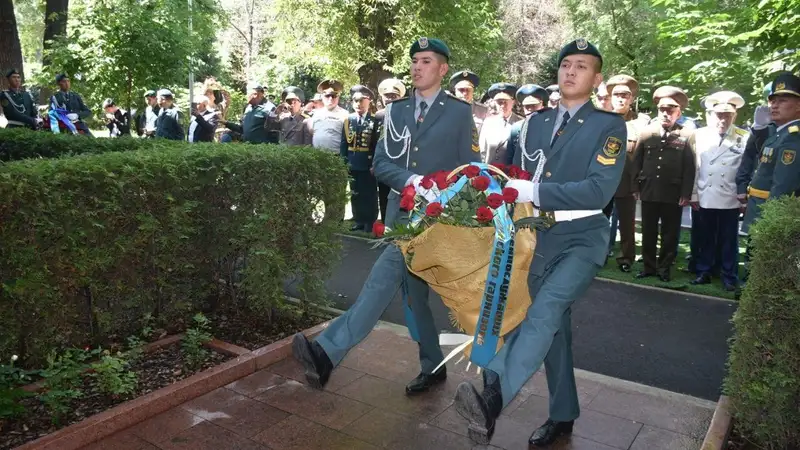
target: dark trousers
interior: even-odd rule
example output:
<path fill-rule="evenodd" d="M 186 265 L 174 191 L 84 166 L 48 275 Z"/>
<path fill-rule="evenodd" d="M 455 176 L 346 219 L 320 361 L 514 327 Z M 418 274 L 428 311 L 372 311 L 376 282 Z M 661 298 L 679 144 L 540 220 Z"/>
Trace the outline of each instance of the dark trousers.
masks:
<path fill-rule="evenodd" d="M 682 208 L 676 204 L 659 202 L 642 201 L 642 231 L 643 237 L 642 252 L 644 264 L 644 272 L 650 274 L 669 274 L 671 266 L 675 261 L 679 237 Z M 657 255 L 657 247 L 659 234 L 661 238 L 660 251 Z"/>
<path fill-rule="evenodd" d="M 618 220 L 618 226 L 620 238 L 620 253 L 617 258 L 617 263 L 630 265 L 634 262 L 636 246 L 635 241 L 635 220 L 636 200 L 632 195 L 627 197 L 618 197 L 614 199 L 615 205 L 615 210 Z"/>
<path fill-rule="evenodd" d="M 385 224 L 386 218 L 388 201 L 388 197 L 391 189 L 388 185 L 382 183 L 378 183 L 378 195 L 381 219 Z"/>
<path fill-rule="evenodd" d="M 374 176 L 367 170 L 352 170 L 350 173 L 351 179 L 350 183 L 351 199 L 351 204 L 354 222 L 370 229 L 377 218 L 378 210 L 378 203 L 377 182 Z"/>
<path fill-rule="evenodd" d="M 721 269 L 721 278 L 725 284 L 738 284 L 738 209 L 710 209 L 700 208 L 697 212 L 700 217 L 700 225 L 698 229 L 698 238 L 700 243 L 696 264 L 696 271 L 698 275 L 711 275 L 715 266 L 719 265 Z"/>

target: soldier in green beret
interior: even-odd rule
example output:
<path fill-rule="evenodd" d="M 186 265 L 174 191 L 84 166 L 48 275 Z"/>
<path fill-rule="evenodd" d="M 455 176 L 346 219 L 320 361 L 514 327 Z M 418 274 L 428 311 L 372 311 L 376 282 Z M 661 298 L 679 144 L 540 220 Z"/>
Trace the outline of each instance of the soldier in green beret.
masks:
<path fill-rule="evenodd" d="M 88 126 L 83 120 L 91 118 L 92 114 L 91 110 L 85 105 L 80 94 L 71 91 L 71 82 L 68 76 L 62 73 L 55 76 L 55 80 L 60 90 L 52 96 L 52 103 L 56 103 L 57 107 L 67 111 L 67 118 L 72 121 L 76 128 L 84 134 L 88 136 L 92 136 Z"/>
<path fill-rule="evenodd" d="M 16 69 L 11 69 L 5 74 L 9 84 L 9 89 L 0 92 L 0 104 L 8 122 L 6 128 L 19 128 L 24 127 L 35 129 L 41 124 L 41 119 L 38 118 L 36 108 L 32 96 L 26 91 L 22 90 L 21 75 Z"/>

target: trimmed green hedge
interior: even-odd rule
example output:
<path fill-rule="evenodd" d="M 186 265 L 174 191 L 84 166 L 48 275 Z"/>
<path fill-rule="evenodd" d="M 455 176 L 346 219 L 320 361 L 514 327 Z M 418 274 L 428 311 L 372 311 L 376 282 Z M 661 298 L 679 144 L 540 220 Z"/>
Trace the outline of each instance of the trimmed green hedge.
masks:
<path fill-rule="evenodd" d="M 0 128 L 0 161 L 5 162 L 35 158 L 51 158 L 84 154 L 95 154 L 111 152 L 129 151 L 153 147 L 153 140 L 132 138 L 128 139 L 97 139 L 81 136 L 74 136 L 70 134 L 57 134 L 41 131 L 35 132 L 29 129 L 16 128 L 12 129 L 6 129 Z"/>
<path fill-rule="evenodd" d="M 800 448 L 800 198 L 788 197 L 767 202 L 762 209 L 761 218 L 751 230 L 753 255 L 747 284 L 733 320 L 735 330 L 729 362 L 729 372 L 725 385 L 726 392 L 731 398 L 737 423 L 743 434 L 762 448 L 777 449 Z"/>
<path fill-rule="evenodd" d="M 166 141 L 148 141 L 149 151 L 115 152 L 56 159 L 33 159 L 0 165 L 0 355 L 16 354 L 37 362 L 53 347 L 103 342 L 110 338 L 123 338 L 138 328 L 142 317 L 151 313 L 162 323 L 176 323 L 196 311 L 229 301 L 237 309 L 269 319 L 282 298 L 284 281 L 294 274 L 303 281 L 301 287 L 309 300 L 322 299 L 322 283 L 338 254 L 337 232 L 347 196 L 340 187 L 348 172 L 338 156 L 311 149 L 261 145 L 190 144 Z M 325 202 L 328 218 L 318 224 L 311 218 L 319 199 Z M 87 147 L 107 145 L 105 139 L 88 140 L 69 137 Z"/>

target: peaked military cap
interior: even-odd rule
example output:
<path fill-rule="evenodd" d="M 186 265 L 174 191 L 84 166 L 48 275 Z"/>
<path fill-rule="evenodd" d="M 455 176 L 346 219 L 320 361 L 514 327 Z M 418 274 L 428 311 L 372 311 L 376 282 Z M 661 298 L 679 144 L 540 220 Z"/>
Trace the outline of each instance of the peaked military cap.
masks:
<path fill-rule="evenodd" d="M 503 99 L 514 100 L 517 89 L 516 86 L 510 83 L 501 82 L 491 85 L 487 92 L 488 96 L 493 99 Z"/>
<path fill-rule="evenodd" d="M 589 43 L 586 39 L 580 38 L 565 45 L 561 50 L 558 57 L 558 63 L 559 67 L 564 58 L 571 55 L 580 54 L 590 55 L 599 58 L 601 68 L 603 61 L 602 56 L 597 48 L 593 44 Z"/>
<path fill-rule="evenodd" d="M 373 92 L 367 87 L 363 85 L 356 85 L 351 88 L 350 93 L 352 100 L 359 100 L 363 98 L 375 99 L 375 97 Z"/>
<path fill-rule="evenodd" d="M 13 74 L 21 75 L 19 71 L 15 68 L 12 68 L 6 72 L 6 78 L 10 78 Z"/>
<path fill-rule="evenodd" d="M 682 89 L 672 86 L 662 86 L 655 90 L 653 94 L 653 102 L 658 106 L 662 104 L 667 105 L 679 106 L 684 110 L 688 105 L 689 100 L 687 94 Z"/>
<path fill-rule="evenodd" d="M 305 100 L 304 92 L 299 87 L 293 86 L 288 86 L 282 91 L 281 96 L 281 101 L 283 102 L 292 99 L 298 99 L 302 104 Z"/>
<path fill-rule="evenodd" d="M 144 95 L 145 98 L 150 97 L 156 97 L 157 94 L 155 90 L 147 90 Z"/>
<path fill-rule="evenodd" d="M 773 82 L 769 96 L 770 98 L 776 95 L 786 94 L 800 97 L 800 77 L 797 76 L 790 72 L 783 72 L 777 76 Z"/>
<path fill-rule="evenodd" d="M 412 44 L 409 52 L 409 56 L 412 57 L 417 53 L 423 51 L 431 51 L 440 54 L 449 60 L 450 56 L 450 51 L 446 44 L 442 40 L 434 38 L 421 37 Z"/>
<path fill-rule="evenodd" d="M 721 91 L 708 96 L 704 102 L 705 109 L 716 112 L 734 112 L 744 106 L 745 102 L 744 98 L 735 92 L 731 91 Z"/>
<path fill-rule="evenodd" d="M 450 77 L 449 83 L 452 89 L 456 89 L 462 85 L 470 85 L 473 89 L 479 85 L 480 79 L 478 75 L 468 70 L 465 70 L 454 74 Z"/>
<path fill-rule="evenodd" d="M 312 98 L 312 101 L 322 101 L 322 95 L 320 93 L 316 93 Z"/>
<path fill-rule="evenodd" d="M 264 87 L 263 86 L 260 82 L 254 81 L 249 81 L 247 85 L 247 91 L 264 91 Z"/>
<path fill-rule="evenodd" d="M 104 100 L 102 104 L 102 109 L 104 109 L 114 105 L 115 104 L 113 99 L 109 98 L 108 98 Z"/>
<path fill-rule="evenodd" d="M 516 96 L 517 101 L 523 105 L 534 104 L 546 104 L 549 100 L 549 92 L 544 88 L 535 84 L 526 84 L 517 89 Z"/>
<path fill-rule="evenodd" d="M 55 82 L 58 83 L 65 79 L 69 79 L 69 78 L 66 74 L 62 73 L 55 75 Z"/>
<path fill-rule="evenodd" d="M 343 85 L 340 81 L 332 79 L 328 79 L 323 81 L 318 84 L 317 88 L 317 92 L 322 93 L 332 92 L 339 93 L 343 91 Z"/>
<path fill-rule="evenodd" d="M 402 81 L 398 79 L 394 78 L 390 78 L 382 81 L 378 86 L 378 91 L 380 95 L 384 95 L 390 93 L 394 93 L 402 97 L 406 94 L 406 89 Z"/>
<path fill-rule="evenodd" d="M 635 97 L 638 93 L 639 89 L 639 84 L 636 79 L 631 76 L 623 74 L 619 74 L 611 77 L 606 83 L 609 94 L 613 94 L 614 91 L 631 93 L 631 95 Z"/>
<path fill-rule="evenodd" d="M 173 96 L 173 94 L 171 90 L 164 88 L 158 90 L 157 95 L 161 97 L 167 97 L 172 98 Z"/>

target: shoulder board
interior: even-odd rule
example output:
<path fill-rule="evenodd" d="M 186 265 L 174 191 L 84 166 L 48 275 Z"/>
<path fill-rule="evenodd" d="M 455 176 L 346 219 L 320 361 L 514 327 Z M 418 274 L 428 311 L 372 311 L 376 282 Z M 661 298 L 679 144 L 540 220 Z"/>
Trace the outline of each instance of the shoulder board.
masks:
<path fill-rule="evenodd" d="M 392 105 L 410 101 L 413 98 L 409 96 L 392 101 L 391 103 Z"/>
<path fill-rule="evenodd" d="M 301 113 L 301 116 L 305 119 L 307 119 L 311 117 L 311 116 L 305 113 Z"/>
<path fill-rule="evenodd" d="M 796 125 L 792 125 L 788 127 L 788 132 L 791 133 L 796 133 L 800 132 L 800 126 Z"/>
<path fill-rule="evenodd" d="M 446 91 L 447 96 L 453 99 L 463 103 L 471 107 L 472 105 L 472 104 L 456 96 L 448 91 Z"/>
<path fill-rule="evenodd" d="M 605 110 L 595 107 L 595 111 L 598 112 L 616 117 L 622 118 L 623 117 L 619 114 L 612 111 L 609 111 Z"/>
<path fill-rule="evenodd" d="M 735 133 L 741 136 L 744 136 L 748 134 L 747 130 L 737 127 L 735 127 L 734 130 Z M 797 128 L 796 126 L 795 128 Z"/>

